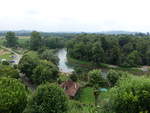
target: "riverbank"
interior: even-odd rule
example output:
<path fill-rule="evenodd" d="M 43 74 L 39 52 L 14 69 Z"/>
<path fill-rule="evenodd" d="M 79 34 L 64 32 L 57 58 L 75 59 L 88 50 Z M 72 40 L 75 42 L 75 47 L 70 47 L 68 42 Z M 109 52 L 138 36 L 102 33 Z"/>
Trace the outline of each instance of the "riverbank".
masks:
<path fill-rule="evenodd" d="M 144 66 L 140 67 L 141 68 L 137 67 L 122 67 L 115 65 L 103 64 L 105 63 L 96 64 L 92 62 L 84 61 L 76 59 L 73 58 L 68 55 L 67 57 L 68 59 L 69 64 L 73 66 L 74 68 L 75 66 L 75 70 L 79 68 L 84 71 L 88 71 L 92 69 L 96 69 L 98 68 L 105 72 L 106 72 L 111 69 L 123 71 L 126 71 L 133 74 L 140 75 L 145 75 L 150 74 L 150 69 L 147 69 L 147 71 L 144 71 L 142 70 Z"/>

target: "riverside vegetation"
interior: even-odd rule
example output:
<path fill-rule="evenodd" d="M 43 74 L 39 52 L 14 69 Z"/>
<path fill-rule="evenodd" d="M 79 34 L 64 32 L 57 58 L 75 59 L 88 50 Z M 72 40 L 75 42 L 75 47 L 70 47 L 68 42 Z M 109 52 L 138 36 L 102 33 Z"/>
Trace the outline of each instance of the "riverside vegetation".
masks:
<path fill-rule="evenodd" d="M 21 59 L 18 65 L 12 65 L 4 63 L 0 64 L 0 113 L 150 113 L 150 83 L 149 70 L 143 73 L 139 76 L 133 73 L 141 67 L 146 65 L 148 67 L 150 64 L 150 36 L 138 34 L 132 35 L 114 35 L 92 34 L 83 34 L 85 33 L 77 34 L 60 34 L 53 36 L 43 36 L 38 32 L 35 31 L 31 33 L 31 37 L 26 39 L 23 41 L 12 32 L 8 32 L 0 46 L 5 46 L 17 51 L 21 49 L 23 50 Z M 59 71 L 58 65 L 59 59 L 56 53 L 61 48 L 67 48 L 68 55 L 68 59 L 72 59 L 71 65 L 75 66 L 73 73 L 63 73 Z M 80 88 L 75 96 L 71 98 L 65 93 L 64 89 L 60 87 L 60 84 L 69 80 L 80 84 Z M 27 85 L 22 76 L 26 78 L 30 87 Z M 78 66 L 72 63 L 77 60 Z M 132 73 L 131 73 L 128 69 L 132 69 Z M 108 66 L 114 67 L 112 69 Z M 33 89 L 32 86 L 36 86 Z"/>

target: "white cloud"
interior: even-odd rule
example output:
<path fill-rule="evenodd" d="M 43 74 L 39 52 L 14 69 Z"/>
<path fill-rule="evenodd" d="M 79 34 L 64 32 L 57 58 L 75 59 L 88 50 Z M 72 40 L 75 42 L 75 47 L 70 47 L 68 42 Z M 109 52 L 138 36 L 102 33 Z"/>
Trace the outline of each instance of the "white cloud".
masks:
<path fill-rule="evenodd" d="M 0 30 L 15 30 L 24 29 L 46 31 L 89 31 L 93 31 L 118 30 L 119 30 L 142 31 L 144 32 L 149 31 L 150 31 L 150 14 L 149 16 L 150 6 L 149 8 L 150 1 L 148 0 L 0 0 Z"/>

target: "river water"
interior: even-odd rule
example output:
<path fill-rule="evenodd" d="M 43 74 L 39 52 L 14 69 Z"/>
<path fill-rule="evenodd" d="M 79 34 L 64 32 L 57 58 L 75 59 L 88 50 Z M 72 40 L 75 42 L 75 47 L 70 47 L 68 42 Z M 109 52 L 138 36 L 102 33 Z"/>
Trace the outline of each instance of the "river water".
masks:
<path fill-rule="evenodd" d="M 68 64 L 67 55 L 67 51 L 64 47 L 63 49 L 59 49 L 57 53 L 57 55 L 59 59 L 58 67 L 59 67 L 60 72 L 69 73 L 73 72 L 75 70 L 70 66 L 66 64 Z"/>

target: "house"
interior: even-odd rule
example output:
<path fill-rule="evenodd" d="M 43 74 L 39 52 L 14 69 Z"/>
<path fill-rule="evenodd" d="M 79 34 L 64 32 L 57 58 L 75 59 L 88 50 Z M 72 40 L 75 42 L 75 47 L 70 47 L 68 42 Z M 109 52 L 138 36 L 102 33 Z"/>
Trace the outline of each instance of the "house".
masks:
<path fill-rule="evenodd" d="M 66 94 L 72 98 L 74 97 L 79 89 L 80 88 L 79 83 L 74 82 L 70 80 L 70 81 L 63 82 L 60 86 L 64 89 Z"/>

